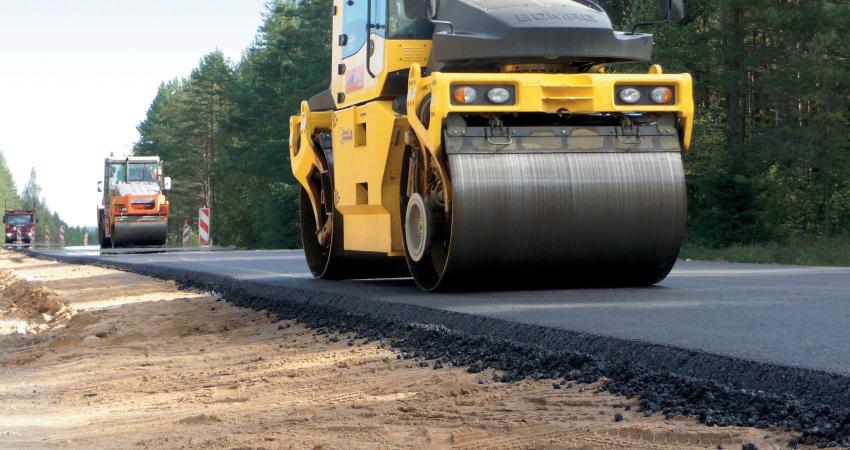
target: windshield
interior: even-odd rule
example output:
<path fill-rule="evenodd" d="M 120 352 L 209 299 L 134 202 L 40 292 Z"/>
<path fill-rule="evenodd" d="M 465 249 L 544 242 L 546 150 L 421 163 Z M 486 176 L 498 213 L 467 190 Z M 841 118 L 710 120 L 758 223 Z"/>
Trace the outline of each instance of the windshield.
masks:
<path fill-rule="evenodd" d="M 391 39 L 427 39 L 431 37 L 433 33 L 433 24 L 425 19 L 408 19 L 404 13 L 404 4 L 403 0 L 389 0 L 389 6 L 387 28 L 387 37 Z"/>
<path fill-rule="evenodd" d="M 110 165 L 112 183 L 145 182 L 158 182 L 158 164 L 154 163 L 115 163 Z"/>
<path fill-rule="evenodd" d="M 11 215 L 7 216 L 6 220 L 6 224 L 15 226 L 28 225 L 32 224 L 32 214 L 20 214 L 18 215 Z"/>
<path fill-rule="evenodd" d="M 157 182 L 157 164 L 151 164 L 131 163 L 129 166 L 128 182 L 140 181 L 145 182 Z"/>

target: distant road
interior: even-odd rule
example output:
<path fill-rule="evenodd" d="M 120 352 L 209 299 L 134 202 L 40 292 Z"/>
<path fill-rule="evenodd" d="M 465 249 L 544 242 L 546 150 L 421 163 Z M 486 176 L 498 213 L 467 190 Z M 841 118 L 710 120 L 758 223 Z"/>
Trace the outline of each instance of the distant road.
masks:
<path fill-rule="evenodd" d="M 75 255 L 91 262 L 102 261 L 185 269 L 226 276 L 248 283 L 313 290 L 322 293 L 354 296 L 394 304 L 407 304 L 591 334 L 665 345 L 792 367 L 801 367 L 850 375 L 850 268 L 805 267 L 793 266 L 679 262 L 668 279 L 656 287 L 620 289 L 585 289 L 434 294 L 422 292 L 409 279 L 335 282 L 312 279 L 301 252 L 295 250 L 178 252 L 135 254 L 122 253 L 102 255 L 95 249 L 76 248 L 62 251 L 37 250 L 40 254 Z"/>

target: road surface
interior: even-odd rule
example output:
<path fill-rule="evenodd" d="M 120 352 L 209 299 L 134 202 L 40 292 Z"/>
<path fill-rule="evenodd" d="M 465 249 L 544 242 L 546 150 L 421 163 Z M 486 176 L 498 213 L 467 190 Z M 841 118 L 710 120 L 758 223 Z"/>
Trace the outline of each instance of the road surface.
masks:
<path fill-rule="evenodd" d="M 149 265 L 205 272 L 234 278 L 243 282 L 303 289 L 339 295 L 350 295 L 395 304 L 407 304 L 591 334 L 663 345 L 795 368 L 807 368 L 846 376 L 850 374 L 850 268 L 811 267 L 691 262 L 679 262 L 669 277 L 658 286 L 648 288 L 543 290 L 434 294 L 420 291 L 410 279 L 332 282 L 312 279 L 300 250 L 176 252 L 131 254 L 126 252 L 103 254 L 91 247 L 61 250 L 38 250 L 43 254 L 84 256 L 87 260 Z"/>

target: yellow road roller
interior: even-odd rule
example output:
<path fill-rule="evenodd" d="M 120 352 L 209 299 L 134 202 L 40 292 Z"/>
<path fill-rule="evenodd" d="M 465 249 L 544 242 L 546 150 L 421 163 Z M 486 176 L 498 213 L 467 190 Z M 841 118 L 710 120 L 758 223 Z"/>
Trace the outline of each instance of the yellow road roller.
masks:
<path fill-rule="evenodd" d="M 317 278 L 336 279 L 411 276 L 424 290 L 487 289 L 509 284 L 638 286 L 656 284 L 668 275 L 681 248 L 686 220 L 686 192 L 682 156 L 691 141 L 693 118 L 692 78 L 687 74 L 665 74 L 659 65 L 648 66 L 654 42 L 651 34 L 615 31 L 606 12 L 592 0 L 335 0 L 332 10 L 332 71 L 330 88 L 301 103 L 299 115 L 290 117 L 290 157 L 293 174 L 301 187 L 300 208 L 303 247 L 310 270 Z M 685 13 L 681 0 L 658 0 L 659 21 L 681 19 Z M 649 73 L 625 74 L 611 68 L 628 63 L 645 63 Z"/>

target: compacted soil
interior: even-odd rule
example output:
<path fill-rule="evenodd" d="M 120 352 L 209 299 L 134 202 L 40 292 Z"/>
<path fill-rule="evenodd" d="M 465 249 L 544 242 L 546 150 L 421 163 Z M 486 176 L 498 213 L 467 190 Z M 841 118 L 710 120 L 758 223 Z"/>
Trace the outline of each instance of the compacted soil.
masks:
<path fill-rule="evenodd" d="M 647 418 L 636 409 L 637 401 L 597 392 L 596 385 L 568 384 L 555 389 L 551 381 L 526 381 L 510 384 L 492 382 L 492 372 L 471 374 L 461 367 L 433 368 L 418 361 L 398 359 L 392 349 L 343 335 L 320 334 L 297 323 L 252 310 L 235 307 L 211 294 L 178 290 L 174 283 L 119 271 L 33 259 L 7 252 L 0 254 L 0 448 L 518 448 L 656 449 L 713 448 L 738 449 L 751 442 L 761 449 L 786 448 L 790 435 L 770 430 L 706 427 L 689 418 L 665 419 L 660 413 Z"/>

